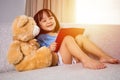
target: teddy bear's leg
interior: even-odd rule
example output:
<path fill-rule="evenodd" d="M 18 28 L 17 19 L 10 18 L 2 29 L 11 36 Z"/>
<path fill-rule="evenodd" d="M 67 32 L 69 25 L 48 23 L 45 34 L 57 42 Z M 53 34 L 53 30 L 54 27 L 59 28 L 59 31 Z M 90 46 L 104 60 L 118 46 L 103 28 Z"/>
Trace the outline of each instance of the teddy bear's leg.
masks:
<path fill-rule="evenodd" d="M 51 66 L 52 64 L 52 54 L 50 50 L 46 47 L 42 47 L 40 48 L 36 51 L 35 52 L 34 54 L 30 55 L 25 57 L 24 59 L 20 64 L 16 65 L 16 70 L 21 71 L 29 70 L 38 69 Z"/>
<path fill-rule="evenodd" d="M 46 47 L 42 47 L 38 49 L 37 52 L 36 58 L 38 59 L 39 65 L 37 66 L 45 66 L 43 67 L 51 66 L 52 62 L 52 54 L 50 50 Z"/>
<path fill-rule="evenodd" d="M 58 63 L 58 56 L 56 52 L 52 52 L 52 65 L 50 66 L 56 66 Z"/>

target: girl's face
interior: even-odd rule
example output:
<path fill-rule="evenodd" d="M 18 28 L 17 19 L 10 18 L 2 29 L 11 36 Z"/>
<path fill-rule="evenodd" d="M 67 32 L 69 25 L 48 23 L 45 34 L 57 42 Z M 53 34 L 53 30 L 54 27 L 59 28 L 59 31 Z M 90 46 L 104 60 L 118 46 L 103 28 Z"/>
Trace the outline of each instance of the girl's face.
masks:
<path fill-rule="evenodd" d="M 47 15 L 47 13 L 43 12 L 43 17 L 39 23 L 40 24 L 40 28 L 41 28 L 46 31 L 50 32 L 54 30 L 56 26 L 56 22 L 54 17 L 52 15 L 50 16 Z"/>

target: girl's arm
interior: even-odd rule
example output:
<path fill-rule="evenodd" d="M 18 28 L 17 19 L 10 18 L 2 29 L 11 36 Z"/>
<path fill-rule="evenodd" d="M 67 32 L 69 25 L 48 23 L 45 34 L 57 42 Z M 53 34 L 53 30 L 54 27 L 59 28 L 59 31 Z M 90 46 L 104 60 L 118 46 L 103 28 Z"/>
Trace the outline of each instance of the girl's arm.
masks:
<path fill-rule="evenodd" d="M 55 51 L 56 49 L 57 44 L 58 43 L 54 42 L 49 46 L 50 51 L 51 49 L 52 57 L 52 65 L 50 66 L 56 66 L 58 63 L 58 56 Z"/>

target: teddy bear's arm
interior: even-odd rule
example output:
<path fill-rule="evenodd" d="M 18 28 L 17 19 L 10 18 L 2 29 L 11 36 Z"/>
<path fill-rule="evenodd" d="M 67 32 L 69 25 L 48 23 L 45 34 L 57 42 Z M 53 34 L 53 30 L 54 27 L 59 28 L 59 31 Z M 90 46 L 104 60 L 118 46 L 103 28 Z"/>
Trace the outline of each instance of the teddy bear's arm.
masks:
<path fill-rule="evenodd" d="M 7 55 L 8 61 L 10 64 L 16 64 L 20 62 L 23 58 L 23 55 L 20 48 L 20 42 L 18 41 L 14 41 L 10 46 L 8 52 L 8 57 Z"/>
<path fill-rule="evenodd" d="M 39 42 L 38 44 L 37 39 L 33 39 L 28 42 L 33 46 L 36 46 L 38 49 L 40 47 Z"/>

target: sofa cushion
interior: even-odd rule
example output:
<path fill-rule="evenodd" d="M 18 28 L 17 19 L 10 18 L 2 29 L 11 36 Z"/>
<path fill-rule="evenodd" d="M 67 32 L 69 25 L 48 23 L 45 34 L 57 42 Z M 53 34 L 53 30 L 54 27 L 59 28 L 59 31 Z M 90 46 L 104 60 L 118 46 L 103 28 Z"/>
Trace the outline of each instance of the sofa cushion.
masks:
<path fill-rule="evenodd" d="M 84 26 L 85 30 L 85 35 L 86 35 L 96 44 L 107 53 L 116 58 L 120 59 L 120 37 L 119 39 L 120 31 L 120 26 L 118 25 L 86 25 L 88 26 L 81 25 L 83 26 Z M 0 38 L 1 36 L 0 41 L 0 73 L 3 72 L 12 71 L 10 70 L 15 70 L 13 65 L 9 64 L 7 60 L 7 52 L 10 44 L 12 40 L 12 34 L 11 27 L 11 23 L 0 23 Z M 72 24 L 68 25 L 68 24 L 66 25 L 62 25 L 63 27 L 74 26 L 79 27 L 80 25 L 70 25 Z"/>
<path fill-rule="evenodd" d="M 119 77 L 120 71 L 120 64 L 107 64 L 107 68 L 98 70 L 87 69 L 82 67 L 82 64 L 78 63 L 79 64 L 68 65 L 62 66 L 52 67 L 41 69 L 34 70 L 22 72 L 18 72 L 14 71 L 3 73 L 0 74 L 0 79 L 3 80 L 36 80 L 34 79 L 39 80 L 120 80 L 120 75 Z"/>
<path fill-rule="evenodd" d="M 4 72 L 12 70 L 14 70 L 14 67 L 8 63 L 7 58 L 7 54 L 8 48 L 12 39 L 11 32 L 11 24 L 9 23 L 1 23 L 0 26 L 0 38 L 1 36 L 0 41 L 0 72 Z"/>
<path fill-rule="evenodd" d="M 87 34 L 89 38 L 90 39 L 98 46 L 105 52 L 110 55 L 116 58 L 120 59 L 120 36 L 119 38 L 120 32 L 120 25 L 114 25 L 110 24 L 112 25 L 88 25 L 86 26 L 86 30 L 85 34 Z"/>

